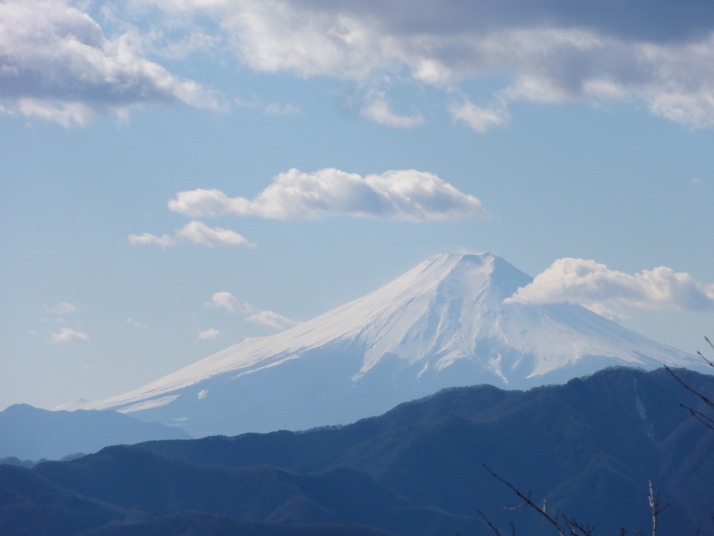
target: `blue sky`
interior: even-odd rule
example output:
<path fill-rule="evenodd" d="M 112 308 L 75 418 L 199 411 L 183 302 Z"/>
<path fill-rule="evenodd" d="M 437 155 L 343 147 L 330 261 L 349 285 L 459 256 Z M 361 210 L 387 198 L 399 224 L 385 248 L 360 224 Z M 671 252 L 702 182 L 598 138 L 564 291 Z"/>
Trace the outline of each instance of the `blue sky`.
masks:
<path fill-rule="evenodd" d="M 714 13 L 705 2 L 632 2 L 627 12 L 607 1 L 597 13 L 555 2 L 372 2 L 173 0 L 114 2 L 21 1 L 0 3 L 0 148 L 2 333 L 0 407 L 21 401 L 48 408 L 79 397 L 102 398 L 135 388 L 249 336 L 269 334 L 372 291 L 435 253 L 489 250 L 538 279 L 519 300 L 580 302 L 649 337 L 690 352 L 704 348 L 702 335 L 714 335 L 714 236 Z"/>

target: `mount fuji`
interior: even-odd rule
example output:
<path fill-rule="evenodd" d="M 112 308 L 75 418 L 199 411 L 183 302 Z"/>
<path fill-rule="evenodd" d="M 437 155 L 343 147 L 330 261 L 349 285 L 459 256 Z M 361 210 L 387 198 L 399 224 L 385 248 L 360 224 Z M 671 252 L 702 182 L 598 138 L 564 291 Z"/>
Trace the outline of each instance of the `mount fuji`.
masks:
<path fill-rule="evenodd" d="M 343 424 L 384 412 L 399 403 L 434 393 L 441 388 L 486 383 L 509 388 L 524 388 L 560 382 L 610 366 L 621 365 L 652 369 L 663 365 L 701 369 L 695 357 L 641 336 L 579 305 L 567 303 L 536 305 L 503 302 L 533 279 L 499 257 L 489 253 L 477 255 L 436 255 L 374 292 L 281 333 L 266 337 L 250 338 L 129 393 L 97 401 L 71 403 L 56 409 L 113 409 L 142 419 L 182 426 L 193 436 L 305 429 L 322 425 Z"/>

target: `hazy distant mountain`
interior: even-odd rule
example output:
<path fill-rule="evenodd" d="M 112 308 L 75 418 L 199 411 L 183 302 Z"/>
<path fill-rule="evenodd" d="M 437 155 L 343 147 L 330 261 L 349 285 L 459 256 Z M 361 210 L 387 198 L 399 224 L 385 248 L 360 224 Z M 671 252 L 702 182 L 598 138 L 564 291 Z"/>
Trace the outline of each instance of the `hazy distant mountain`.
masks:
<path fill-rule="evenodd" d="M 42 459 L 59 459 L 75 453 L 93 453 L 106 446 L 120 444 L 132 444 L 151 440 L 166 439 L 186 439 L 192 437 L 182 430 L 157 423 L 146 423 L 114 411 L 52 411 L 35 408 L 26 404 L 16 404 L 0 412 L 0 458 L 15 457 L 19 460 L 5 460 L 5 463 L 27 466 L 32 464 L 28 459 L 34 461 Z"/>
<path fill-rule="evenodd" d="M 576 304 L 527 305 L 502 302 L 519 288 L 531 282 L 531 278 L 495 255 L 436 255 L 375 292 L 277 335 L 246 339 L 225 350 L 127 394 L 93 402 L 69 404 L 62 409 L 112 409 L 168 424 L 181 421 L 194 436 L 280 429 L 303 429 L 326 424 L 342 424 L 386 411 L 398 403 L 436 392 L 439 388 L 488 383 L 512 389 L 559 382 L 612 365 L 631 365 L 651 369 L 666 364 L 673 366 L 699 367 L 697 358 L 645 338 Z"/>
<path fill-rule="evenodd" d="M 461 535 L 482 536 L 493 534 L 477 515 L 479 509 L 503 527 L 514 520 L 519 535 L 544 536 L 554 533 L 533 511 L 504 511 L 520 501 L 481 467 L 484 462 L 540 501 L 596 528 L 595 534 L 619 534 L 622 526 L 631 534 L 651 532 L 646 482 L 651 478 L 663 501 L 676 500 L 660 518 L 660 535 L 694 534 L 702 522 L 702 536 L 714 535 L 710 518 L 714 505 L 714 433 L 689 415 L 679 402 L 698 407 L 699 401 L 662 369 L 650 373 L 618 367 L 558 386 L 541 387 L 525 392 L 485 386 L 448 389 L 427 398 L 400 405 L 384 415 L 339 428 L 325 428 L 304 432 L 280 432 L 112 447 L 71 462 L 45 462 L 32 470 L 0 465 L 0 533 L 9 536 L 74 534 L 66 526 L 97 530 L 88 534 L 113 536 L 207 534 L 295 535 L 300 534 L 370 534 L 370 529 L 349 524 L 369 525 L 402 536 Z M 696 390 L 714 398 L 714 378 L 682 370 L 678 373 Z M 244 530 L 236 520 L 255 523 Z"/>

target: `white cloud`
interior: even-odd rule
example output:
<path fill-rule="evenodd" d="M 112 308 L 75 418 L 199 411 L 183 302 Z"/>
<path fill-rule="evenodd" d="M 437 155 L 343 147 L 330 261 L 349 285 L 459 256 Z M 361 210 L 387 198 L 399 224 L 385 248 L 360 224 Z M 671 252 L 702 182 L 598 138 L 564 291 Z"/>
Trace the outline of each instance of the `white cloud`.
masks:
<path fill-rule="evenodd" d="M 164 249 L 174 245 L 180 240 L 187 241 L 192 243 L 209 247 L 228 247 L 251 248 L 255 246 L 237 232 L 219 227 L 212 228 L 199 221 L 192 221 L 180 229 L 175 232 L 176 238 L 173 238 L 165 234 L 160 237 L 148 233 L 144 233 L 140 235 L 128 235 L 129 242 L 132 246 L 143 245 L 156 245 Z"/>
<path fill-rule="evenodd" d="M 515 9 L 512 2 L 430 0 L 415 4 L 400 0 L 373 2 L 346 0 L 332 2 L 297 0 L 143 0 L 161 6 L 172 24 L 188 18 L 194 22 L 207 15 L 218 24 L 222 47 L 232 49 L 237 60 L 257 71 L 270 72 L 290 71 L 299 76 L 325 76 L 353 80 L 364 85 L 378 87 L 382 80 L 408 76 L 414 81 L 450 88 L 466 79 L 506 75 L 515 81 L 506 91 L 497 90 L 498 95 L 541 102 L 637 98 L 647 103 L 651 112 L 676 122 L 699 127 L 714 126 L 714 17 L 701 11 L 696 3 L 667 2 L 643 16 L 642 10 L 632 9 L 626 13 L 613 1 L 593 12 L 568 2 L 541 2 Z"/>
<path fill-rule="evenodd" d="M 202 390 L 198 393 L 197 398 L 200 400 L 205 399 L 207 395 L 209 391 L 210 390 L 205 389 L 203 390 Z"/>
<path fill-rule="evenodd" d="M 297 325 L 301 322 L 290 319 L 272 311 L 262 311 L 258 309 L 250 303 L 242 302 L 236 298 L 229 292 L 222 291 L 214 294 L 209 302 L 205 302 L 207 306 L 222 308 L 231 313 L 238 313 L 246 317 L 245 320 L 261 324 L 281 331 Z"/>
<path fill-rule="evenodd" d="M 77 308 L 74 304 L 66 302 L 61 302 L 56 305 L 52 307 L 45 306 L 45 310 L 50 313 L 58 315 L 72 314 L 77 312 Z"/>
<path fill-rule="evenodd" d="M 362 116 L 377 123 L 398 128 L 410 128 L 425 122 L 420 114 L 412 116 L 397 115 L 393 113 L 385 99 L 384 93 L 380 92 L 373 96 L 369 102 L 364 106 L 360 110 Z"/>
<path fill-rule="evenodd" d="M 635 308 L 704 311 L 714 310 L 714 284 L 703 284 L 698 282 L 689 274 L 674 271 L 667 267 L 659 267 L 634 274 L 629 274 L 608 269 L 606 265 L 583 259 L 565 258 L 555 261 L 547 270 L 537 276 L 531 284 L 521 288 L 505 302 L 542 304 L 563 302 L 578 303 L 612 318 L 622 317 L 622 313 L 618 310 Z"/>
<path fill-rule="evenodd" d="M 227 312 L 232 313 L 251 314 L 257 311 L 255 309 L 251 304 L 242 303 L 229 292 L 222 291 L 214 294 L 209 302 L 206 302 L 206 305 L 225 309 Z"/>
<path fill-rule="evenodd" d="M 255 98 L 251 102 L 236 98 L 233 102 L 238 106 L 243 108 L 256 109 L 261 110 L 265 113 L 271 115 L 297 115 L 301 114 L 300 108 L 292 104 L 284 104 L 272 102 L 267 103 Z"/>
<path fill-rule="evenodd" d="M 298 115 L 301 113 L 300 108 L 294 105 L 289 104 L 269 103 L 264 106 L 264 110 L 267 114 L 274 115 Z"/>
<path fill-rule="evenodd" d="M 175 77 L 159 65 L 142 57 L 140 37 L 132 30 L 107 40 L 98 23 L 71 3 L 61 0 L 8 0 L 0 4 L 0 99 L 4 104 L 1 111 L 54 121 L 64 126 L 86 123 L 100 113 L 113 113 L 123 117 L 132 108 L 142 104 L 181 102 L 197 107 L 219 109 L 217 98 L 195 82 Z"/>
<path fill-rule="evenodd" d="M 260 311 L 260 312 L 252 314 L 245 319 L 248 321 L 258 323 L 272 328 L 281 331 L 300 324 L 300 323 L 271 311 Z"/>
<path fill-rule="evenodd" d="M 175 244 L 175 240 L 171 237 L 165 234 L 163 236 L 159 237 L 149 233 L 144 233 L 140 235 L 129 235 L 128 237 L 129 241 L 132 246 L 142 245 L 156 245 L 164 249 L 165 249 Z"/>
<path fill-rule="evenodd" d="M 195 244 L 204 245 L 210 247 L 232 247 L 249 248 L 254 246 L 241 235 L 234 231 L 218 227 L 212 228 L 199 221 L 192 221 L 176 232 L 176 236 L 187 240 Z"/>
<path fill-rule="evenodd" d="M 169 203 L 170 210 L 184 215 L 196 217 L 229 214 L 277 219 L 312 219 L 330 215 L 345 215 L 413 221 L 448 220 L 489 217 L 479 200 L 471 195 L 463 193 L 433 174 L 414 170 L 389 171 L 380 175 L 368 175 L 364 177 L 335 169 L 329 168 L 312 173 L 304 173 L 296 169 L 277 175 L 272 184 L 252 200 L 242 197 L 230 198 L 221 191 L 200 189 L 180 192 Z"/>
<path fill-rule="evenodd" d="M 209 329 L 199 332 L 197 339 L 197 341 L 206 340 L 213 340 L 220 335 L 220 331 L 213 328 L 209 328 Z"/>
<path fill-rule="evenodd" d="M 51 333 L 51 343 L 70 343 L 76 341 L 85 341 L 89 340 L 88 334 L 81 332 L 76 331 L 71 328 L 64 327 L 57 332 Z"/>
<path fill-rule="evenodd" d="M 144 324 L 138 321 L 131 318 L 126 318 L 126 323 L 130 324 L 136 327 L 141 329 L 145 329 L 147 328 L 146 324 Z"/>
<path fill-rule="evenodd" d="M 463 121 L 476 132 L 481 133 L 485 132 L 493 127 L 505 126 L 508 122 L 510 118 L 505 106 L 482 108 L 475 105 L 468 101 L 460 105 L 454 103 L 449 107 L 449 111 L 453 119 L 459 121 Z"/>

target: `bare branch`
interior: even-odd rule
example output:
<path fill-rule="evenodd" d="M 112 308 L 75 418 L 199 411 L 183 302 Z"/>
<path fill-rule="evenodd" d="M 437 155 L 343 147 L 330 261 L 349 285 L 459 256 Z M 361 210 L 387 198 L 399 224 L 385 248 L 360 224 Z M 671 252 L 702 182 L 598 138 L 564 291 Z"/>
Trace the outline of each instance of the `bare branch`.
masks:
<path fill-rule="evenodd" d="M 577 522 L 574 518 L 567 518 L 566 516 L 562 516 L 567 526 L 570 531 L 571 536 L 578 536 L 579 533 L 585 536 L 592 536 L 592 535 L 596 527 L 591 527 L 587 525 L 582 525 Z"/>
<path fill-rule="evenodd" d="M 706 415 L 698 411 L 683 404 L 680 404 L 680 406 L 688 410 L 692 416 L 699 420 L 703 424 L 712 430 L 714 430 L 714 420 Z"/>
<path fill-rule="evenodd" d="M 545 504 L 542 509 L 535 504 L 530 498 L 530 492 L 528 497 L 520 492 L 516 487 L 493 471 L 483 462 L 483 467 L 495 478 L 509 487 L 518 497 L 524 501 L 524 504 L 531 507 L 551 523 L 557 530 L 560 536 L 566 536 L 565 532 L 558 522 L 557 518 L 559 514 L 557 514 L 555 519 L 548 514 L 545 509 Z"/>
<path fill-rule="evenodd" d="M 652 535 L 657 536 L 657 520 L 658 516 L 668 508 L 672 503 L 674 499 L 671 499 L 664 507 L 660 508 L 659 505 L 660 494 L 655 495 L 653 487 L 651 480 L 648 480 L 649 488 L 649 502 L 652 512 Z"/>
<path fill-rule="evenodd" d="M 714 351 L 714 344 L 705 336 L 704 338 L 705 340 Z M 714 367 L 714 363 L 713 365 L 710 361 L 710 365 L 713 367 Z M 708 359 L 707 361 L 709 362 Z"/>
<path fill-rule="evenodd" d="M 714 403 L 706 397 L 697 391 L 693 389 L 676 375 L 669 367 L 665 366 L 665 369 L 687 390 L 694 394 L 704 402 L 711 408 L 714 409 Z"/>
<path fill-rule="evenodd" d="M 479 510 L 478 513 L 484 520 L 491 529 L 493 532 L 495 536 L 503 536 L 503 535 L 500 531 L 500 529 L 496 526 L 487 518 L 483 512 Z M 457 532 L 457 536 L 461 535 Z"/>
<path fill-rule="evenodd" d="M 710 367 L 714 368 L 714 363 L 708 359 L 699 351 L 697 351 L 697 353 Z M 708 339 L 707 340 L 708 342 Z"/>

